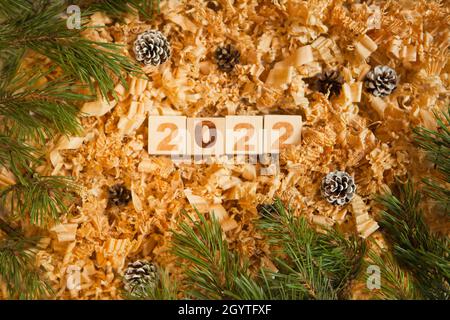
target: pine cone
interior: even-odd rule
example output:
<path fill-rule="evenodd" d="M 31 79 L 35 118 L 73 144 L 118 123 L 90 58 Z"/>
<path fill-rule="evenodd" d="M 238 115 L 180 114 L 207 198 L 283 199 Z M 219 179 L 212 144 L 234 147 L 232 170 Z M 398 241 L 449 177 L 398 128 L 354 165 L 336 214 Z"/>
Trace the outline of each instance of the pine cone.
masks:
<path fill-rule="evenodd" d="M 133 47 L 137 61 L 142 62 L 146 65 L 152 65 L 156 66 L 161 64 L 165 62 L 170 56 L 171 52 L 169 43 L 167 39 L 164 34 L 159 31 L 155 30 L 148 30 L 139 35 L 134 43 L 134 47 Z"/>
<path fill-rule="evenodd" d="M 366 75 L 365 82 L 365 89 L 373 95 L 377 97 L 384 97 L 389 95 L 396 89 L 397 85 L 397 75 L 395 70 L 387 66 L 382 66 L 377 66 Z"/>
<path fill-rule="evenodd" d="M 332 70 L 328 69 L 321 73 L 318 77 L 316 82 L 318 91 L 324 94 L 328 94 L 337 96 L 340 92 L 344 81 L 338 70 Z"/>
<path fill-rule="evenodd" d="M 215 52 L 215 56 L 216 62 L 220 70 L 224 71 L 225 72 L 231 72 L 236 64 L 238 64 L 240 59 L 240 54 L 238 50 L 233 46 L 230 44 L 227 45 L 222 47 L 218 47 Z"/>
<path fill-rule="evenodd" d="M 138 260 L 128 264 L 123 277 L 124 287 L 129 293 L 136 294 L 138 295 L 144 293 L 146 289 L 151 288 L 155 288 L 158 284 L 159 279 L 157 266 L 153 263 L 148 261 L 142 260 Z"/>
<path fill-rule="evenodd" d="M 330 203 L 334 205 L 343 205 L 351 201 L 354 195 L 356 190 L 356 186 L 353 179 L 350 175 L 345 172 L 341 171 L 329 172 L 323 179 L 321 186 L 321 191 L 324 198 Z"/>
<path fill-rule="evenodd" d="M 108 189 L 108 194 L 109 202 L 117 206 L 124 205 L 128 204 L 131 199 L 131 191 L 128 189 L 122 184 L 116 184 Z"/>
<path fill-rule="evenodd" d="M 216 12 L 222 9 L 222 7 L 220 3 L 216 0 L 210 0 L 212 1 L 208 1 L 206 7 L 214 11 L 215 12 Z"/>

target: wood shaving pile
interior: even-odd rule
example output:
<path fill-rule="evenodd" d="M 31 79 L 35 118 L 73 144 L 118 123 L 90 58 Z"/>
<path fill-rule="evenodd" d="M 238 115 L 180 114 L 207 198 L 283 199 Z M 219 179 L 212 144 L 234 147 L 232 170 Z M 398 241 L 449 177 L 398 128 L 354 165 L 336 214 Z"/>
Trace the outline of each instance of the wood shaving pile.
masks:
<path fill-rule="evenodd" d="M 216 1 L 219 5 L 217 12 L 209 8 L 208 1 L 185 1 L 171 0 L 161 2 L 161 11 L 153 22 L 144 22 L 133 16 L 126 17 L 126 24 L 120 24 L 101 14 L 93 14 L 91 25 L 107 24 L 106 28 L 88 30 L 85 35 L 93 40 L 124 44 L 124 53 L 134 58 L 131 47 L 138 34 L 148 29 L 158 29 L 167 36 L 172 46 L 172 57 L 160 67 L 145 67 L 148 80 L 128 76 L 128 89 L 119 84 L 115 88 L 120 101 L 101 100 L 84 104 L 82 121 L 85 131 L 82 137 L 62 138 L 52 144 L 47 171 L 56 175 L 72 175 L 82 187 L 81 198 L 62 219 L 62 223 L 51 227 L 38 252 L 38 261 L 56 289 L 58 299 L 120 299 L 121 276 L 128 262 L 141 258 L 153 260 L 168 270 L 175 277 L 183 277 L 170 252 L 172 229 L 177 229 L 183 209 L 193 213 L 192 204 L 204 212 L 214 212 L 220 221 L 230 246 L 248 256 L 255 270 L 261 265 L 273 268 L 268 245 L 255 229 L 254 220 L 258 218 L 256 204 L 269 203 L 276 195 L 291 205 L 297 215 L 303 215 L 319 227 L 336 226 L 346 232 L 372 237 L 379 235 L 375 219 L 380 209 L 373 200 L 375 196 L 388 190 L 396 177 L 404 178 L 408 171 L 418 178 L 430 174 L 430 165 L 412 143 L 411 127 L 420 125 L 434 130 L 433 112 L 448 106 L 449 68 L 448 60 L 450 9 L 436 1 L 397 1 L 281 0 L 275 1 L 239 0 Z M 147 154 L 147 115 L 184 115 L 189 117 L 266 114 L 299 114 L 304 118 L 301 145 L 292 146 L 280 154 L 280 171 L 278 175 L 260 175 L 261 165 L 175 163 L 166 157 Z M 330 205 L 319 195 L 322 176 L 333 170 L 344 170 L 356 178 L 357 195 L 351 204 L 342 207 Z M 363 78 L 369 70 L 380 63 L 395 68 L 400 80 L 398 87 L 390 97 L 376 98 L 363 91 Z M 325 68 L 339 69 L 345 80 L 340 96 L 329 99 L 311 88 L 311 79 Z M 232 73 L 222 73 L 215 64 L 213 55 L 216 47 L 232 43 L 241 52 L 241 62 Z M 132 202 L 124 207 L 107 206 L 107 187 L 123 182 L 132 192 Z M 73 269 L 81 271 L 81 290 L 71 290 L 66 285 Z"/>

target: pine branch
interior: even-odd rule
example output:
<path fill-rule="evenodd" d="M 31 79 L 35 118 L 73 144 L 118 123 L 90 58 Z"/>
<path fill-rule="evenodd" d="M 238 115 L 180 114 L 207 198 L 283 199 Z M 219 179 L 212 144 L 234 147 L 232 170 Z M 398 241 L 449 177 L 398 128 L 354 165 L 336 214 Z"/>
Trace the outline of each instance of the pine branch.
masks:
<path fill-rule="evenodd" d="M 19 182 L 0 191 L 0 205 L 7 209 L 12 213 L 22 218 L 29 218 L 31 223 L 38 225 L 45 226 L 49 220 L 58 220 L 60 214 L 67 211 L 67 207 L 65 203 L 72 199 L 72 193 L 76 191 L 77 187 L 73 183 L 71 179 L 67 177 L 51 176 L 40 176 L 36 174 L 24 181 Z"/>
<path fill-rule="evenodd" d="M 194 289 L 189 293 L 192 297 L 203 299 L 255 299 L 259 300 L 272 299 L 340 299 L 348 296 L 349 283 L 358 275 L 365 249 L 364 244 L 352 239 L 346 239 L 336 231 L 330 230 L 324 235 L 310 227 L 304 218 L 292 216 L 291 212 L 285 209 L 281 201 L 277 200 L 273 207 L 275 214 L 268 210 L 265 218 L 260 222 L 259 226 L 274 249 L 273 260 L 280 272 L 275 273 L 262 268 L 257 275 L 251 275 L 248 271 L 248 258 L 230 250 L 227 243 L 224 239 L 220 224 L 213 216 L 210 221 L 197 212 L 197 221 L 189 217 L 192 225 L 184 222 L 180 225 L 181 232 L 174 232 L 173 251 L 175 255 L 189 263 L 184 265 L 188 286 Z"/>
<path fill-rule="evenodd" d="M 442 112 L 441 114 L 435 113 L 438 130 L 430 130 L 423 127 L 417 127 L 413 129 L 416 136 L 416 142 L 420 148 L 424 149 L 427 153 L 428 157 L 440 174 L 439 178 L 433 179 L 425 179 L 423 180 L 427 187 L 425 189 L 428 195 L 439 202 L 442 206 L 444 213 L 450 214 L 450 191 L 448 187 L 450 183 L 450 106 L 446 112 Z"/>
<path fill-rule="evenodd" d="M 0 278 L 5 284 L 10 298 L 29 299 L 37 299 L 46 297 L 52 293 L 50 285 L 41 278 L 41 273 L 35 265 L 33 252 L 30 249 L 36 245 L 36 240 L 24 238 L 22 235 L 10 235 L 8 239 L 0 241 Z"/>
<path fill-rule="evenodd" d="M 13 173 L 15 176 L 20 178 L 24 173 L 32 173 L 32 170 L 30 166 L 30 162 L 36 164 L 40 163 L 39 157 L 36 149 L 28 145 L 23 142 L 12 139 L 10 136 L 4 135 L 0 133 L 0 167 L 4 167 Z"/>
<path fill-rule="evenodd" d="M 393 255 L 400 266 L 405 268 L 410 271 L 414 278 L 417 289 L 420 290 L 422 296 L 427 299 L 450 299 L 450 294 L 449 279 L 450 275 L 449 250 L 450 243 L 448 237 L 441 237 L 432 233 L 423 218 L 423 213 L 419 206 L 421 198 L 420 192 L 415 190 L 411 181 L 404 184 L 397 183 L 397 196 L 392 194 L 387 194 L 379 199 L 380 203 L 385 206 L 385 211 L 381 212 L 380 226 L 381 226 L 393 248 Z"/>
<path fill-rule="evenodd" d="M 276 200 L 271 210 L 265 208 L 266 212 L 259 225 L 269 243 L 273 245 L 275 249 L 276 264 L 280 267 L 280 273 L 285 275 L 281 279 L 292 283 L 284 282 L 283 291 L 286 287 L 291 289 L 295 297 L 299 296 L 308 299 L 339 299 L 348 296 L 347 290 L 349 282 L 355 278 L 360 271 L 366 247 L 364 243 L 353 238 L 347 239 L 335 230 L 329 230 L 325 233 L 320 233 L 313 229 L 303 217 L 294 217 L 290 211 L 286 209 L 280 200 Z"/>
<path fill-rule="evenodd" d="M 0 7 L 0 24 L 6 19 L 12 19 L 16 17 L 31 13 L 33 10 L 33 5 L 32 1 L 16 0 L 2 0 Z M 39 2 L 40 0 L 35 1 Z"/>
<path fill-rule="evenodd" d="M 192 288 L 188 294 L 193 297 L 200 299 L 218 299 L 245 298 L 240 295 L 240 289 L 236 289 L 236 282 L 251 281 L 248 271 L 248 261 L 236 253 L 230 250 L 227 243 L 223 238 L 221 227 L 218 221 L 213 216 L 209 222 L 201 213 L 197 212 L 197 221 L 185 214 L 193 225 L 192 226 L 185 222 L 180 223 L 180 232 L 173 232 L 173 253 L 180 258 L 190 262 L 190 266 L 185 268 L 188 283 L 190 288 Z M 250 286 L 258 288 L 258 286 L 253 284 Z M 247 291 L 245 297 L 251 295 Z"/>
<path fill-rule="evenodd" d="M 385 252 L 381 254 L 378 254 L 371 250 L 368 255 L 369 260 L 365 264 L 366 269 L 370 265 L 375 265 L 380 268 L 381 288 L 375 292 L 375 297 L 379 299 L 390 300 L 417 300 L 421 299 L 420 292 L 415 288 L 414 281 L 410 273 L 406 272 L 401 268 L 399 267 L 391 253 Z"/>
<path fill-rule="evenodd" d="M 0 128 L 3 132 L 12 138 L 17 139 L 19 143 L 24 140 L 31 140 L 36 143 L 41 144 L 45 143 L 49 137 L 50 138 L 57 134 L 77 135 L 81 129 L 77 116 L 78 110 L 77 103 L 92 98 L 92 97 L 74 93 L 82 88 L 69 79 L 61 78 L 49 81 L 45 80 L 51 70 L 44 73 L 35 69 L 31 77 L 22 72 L 18 74 L 5 85 L 0 87 L 0 116 L 4 119 Z"/>
<path fill-rule="evenodd" d="M 122 55 L 120 45 L 93 41 L 83 38 L 80 33 L 87 28 L 75 29 L 68 29 L 65 20 L 59 17 L 64 11 L 65 7 L 58 3 L 46 4 L 47 5 L 42 4 L 34 12 L 2 22 L 0 30 L 0 51 L 8 49 L 29 49 L 48 57 L 61 68 L 66 75 L 71 76 L 90 86 L 92 92 L 96 92 L 93 85 L 97 84 L 103 96 L 113 91 L 115 84 L 114 78 L 118 78 L 126 86 L 126 78 L 122 72 L 138 75 L 143 74 L 139 66 L 128 58 Z M 5 4 L 0 3 L 0 12 L 10 9 Z M 18 6 L 24 1 L 18 1 Z M 8 6 L 15 6 L 9 2 Z"/>

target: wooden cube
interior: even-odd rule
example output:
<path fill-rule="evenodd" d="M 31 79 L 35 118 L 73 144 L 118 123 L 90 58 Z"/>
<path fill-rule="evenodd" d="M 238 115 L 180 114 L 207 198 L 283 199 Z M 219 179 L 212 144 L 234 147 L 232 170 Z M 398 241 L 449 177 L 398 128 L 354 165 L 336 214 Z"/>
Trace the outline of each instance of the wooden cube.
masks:
<path fill-rule="evenodd" d="M 263 150 L 263 116 L 226 116 L 226 153 L 231 155 L 240 154 L 260 154 Z"/>
<path fill-rule="evenodd" d="M 295 144 L 299 144 L 301 141 L 302 117 L 295 115 L 268 115 L 264 117 L 264 153 L 279 153 L 281 149 L 285 148 L 288 145 Z"/>
<path fill-rule="evenodd" d="M 148 129 L 148 150 L 149 154 L 160 155 L 182 155 L 186 154 L 186 116 L 149 116 Z"/>
<path fill-rule="evenodd" d="M 187 118 L 187 125 L 188 136 L 187 143 L 187 153 L 194 155 L 214 155 L 216 156 L 225 154 L 225 118 Z"/>

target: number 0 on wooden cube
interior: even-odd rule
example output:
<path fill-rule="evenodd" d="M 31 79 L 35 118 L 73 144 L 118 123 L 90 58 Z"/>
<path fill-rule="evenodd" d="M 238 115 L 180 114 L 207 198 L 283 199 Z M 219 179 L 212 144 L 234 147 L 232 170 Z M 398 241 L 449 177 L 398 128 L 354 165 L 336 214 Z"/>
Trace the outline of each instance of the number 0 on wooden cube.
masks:
<path fill-rule="evenodd" d="M 301 141 L 302 117 L 294 115 L 268 115 L 264 117 L 264 153 L 278 153 L 287 146 L 293 144 L 299 144 Z"/>
<path fill-rule="evenodd" d="M 160 155 L 182 155 L 186 153 L 186 116 L 149 116 L 148 135 L 148 146 L 149 154 Z"/>
<path fill-rule="evenodd" d="M 187 152 L 193 155 L 223 155 L 225 152 L 225 118 L 188 118 L 187 121 L 188 138 L 187 145 Z"/>

